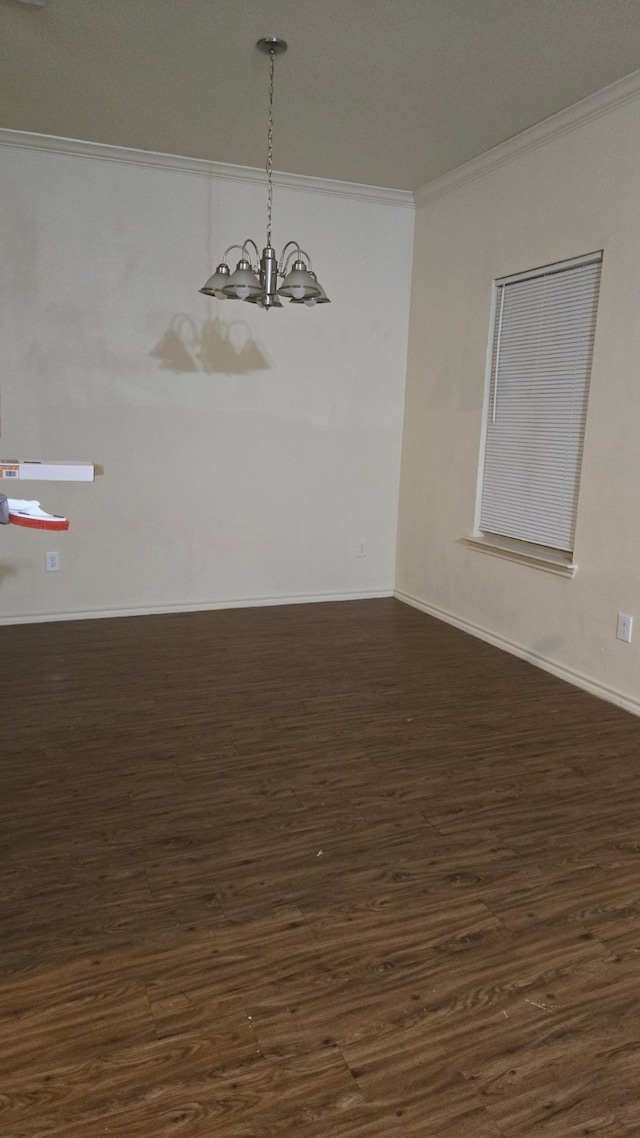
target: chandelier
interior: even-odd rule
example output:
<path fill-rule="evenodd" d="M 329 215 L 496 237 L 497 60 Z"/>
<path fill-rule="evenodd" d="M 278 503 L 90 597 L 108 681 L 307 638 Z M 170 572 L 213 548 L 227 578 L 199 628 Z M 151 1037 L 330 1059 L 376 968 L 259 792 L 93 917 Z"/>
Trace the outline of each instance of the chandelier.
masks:
<path fill-rule="evenodd" d="M 266 172 L 267 176 L 267 227 L 266 244 L 261 254 L 255 241 L 249 238 L 238 244 L 233 244 L 228 247 L 214 273 L 199 291 L 204 294 L 220 299 L 243 300 L 266 309 L 282 306 L 281 297 L 288 299 L 290 303 L 310 306 L 330 302 L 313 269 L 309 255 L 293 240 L 285 244 L 279 259 L 272 244 L 272 200 L 273 114 L 274 64 L 275 56 L 286 51 L 287 45 L 285 41 L 276 37 L 259 39 L 256 47 L 270 57 L 269 106 Z M 231 271 L 226 259 L 233 250 L 241 250 L 235 271 Z"/>

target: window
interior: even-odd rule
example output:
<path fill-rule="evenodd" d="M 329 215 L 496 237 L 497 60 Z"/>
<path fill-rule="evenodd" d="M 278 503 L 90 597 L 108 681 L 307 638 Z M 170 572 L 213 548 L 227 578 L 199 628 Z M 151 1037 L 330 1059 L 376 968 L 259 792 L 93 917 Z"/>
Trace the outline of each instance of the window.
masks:
<path fill-rule="evenodd" d="M 560 552 L 570 562 L 574 539 L 579 483 L 602 253 L 589 256 L 495 281 L 495 313 L 492 337 L 484 462 L 480 491 L 479 528 L 486 539 L 494 535 L 510 540 L 515 548 L 518 541 Z"/>

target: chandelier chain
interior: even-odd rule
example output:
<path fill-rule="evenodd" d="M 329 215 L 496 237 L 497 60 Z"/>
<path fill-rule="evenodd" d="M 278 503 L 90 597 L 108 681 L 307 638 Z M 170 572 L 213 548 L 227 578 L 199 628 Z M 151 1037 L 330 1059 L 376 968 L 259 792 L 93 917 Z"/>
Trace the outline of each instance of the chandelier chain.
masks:
<path fill-rule="evenodd" d="M 271 247 L 272 215 L 272 177 L 273 155 L 273 102 L 274 80 L 274 67 L 275 51 L 269 51 L 270 65 L 268 142 L 266 168 L 268 184 L 267 215 L 267 245 Z"/>

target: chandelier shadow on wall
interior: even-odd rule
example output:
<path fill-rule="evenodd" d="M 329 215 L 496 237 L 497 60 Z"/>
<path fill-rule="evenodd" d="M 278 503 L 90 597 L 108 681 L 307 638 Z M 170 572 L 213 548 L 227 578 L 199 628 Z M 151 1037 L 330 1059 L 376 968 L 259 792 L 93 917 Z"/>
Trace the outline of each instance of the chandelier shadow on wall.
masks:
<path fill-rule="evenodd" d="M 204 294 L 218 299 L 242 300 L 268 310 L 274 307 L 282 307 L 282 298 L 288 299 L 291 303 L 312 306 L 330 301 L 312 269 L 310 257 L 295 241 L 287 241 L 278 260 L 272 242 L 272 192 L 274 59 L 276 55 L 284 53 L 287 48 L 286 42 L 276 37 L 266 37 L 257 42 L 257 49 L 268 55 L 270 60 L 269 109 L 266 170 L 267 176 L 267 227 L 266 244 L 261 254 L 255 241 L 250 238 L 228 247 L 214 273 L 199 291 Z M 233 250 L 241 250 L 235 271 L 231 271 L 226 259 Z"/>

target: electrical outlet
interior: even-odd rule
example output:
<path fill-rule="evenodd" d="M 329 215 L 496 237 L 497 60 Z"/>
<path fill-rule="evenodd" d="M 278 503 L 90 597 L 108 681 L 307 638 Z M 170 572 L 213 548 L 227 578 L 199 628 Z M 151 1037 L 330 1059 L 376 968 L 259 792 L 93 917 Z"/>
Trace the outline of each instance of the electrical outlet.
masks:
<path fill-rule="evenodd" d="M 356 557 L 367 557 L 367 544 L 366 540 L 359 540 L 357 544 L 357 548 Z"/>
<path fill-rule="evenodd" d="M 60 569 L 59 552 L 45 552 L 45 567 L 48 572 L 57 571 Z"/>
<path fill-rule="evenodd" d="M 631 615 L 620 612 L 618 614 L 617 633 L 617 638 L 627 643 L 631 643 L 632 635 L 633 618 Z"/>

